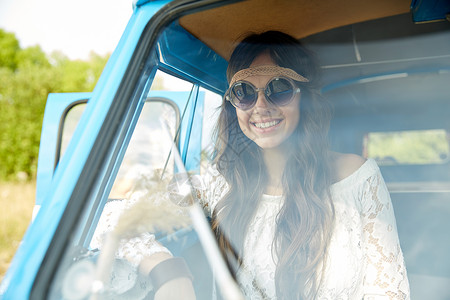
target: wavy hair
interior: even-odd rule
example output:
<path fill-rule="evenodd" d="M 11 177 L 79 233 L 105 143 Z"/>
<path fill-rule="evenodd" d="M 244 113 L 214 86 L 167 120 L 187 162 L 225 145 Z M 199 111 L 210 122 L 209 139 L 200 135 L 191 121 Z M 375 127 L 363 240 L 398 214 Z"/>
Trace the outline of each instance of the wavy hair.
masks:
<path fill-rule="evenodd" d="M 278 299 L 315 299 L 318 291 L 334 220 L 334 209 L 329 191 L 331 183 L 327 133 L 330 119 L 330 106 L 318 93 L 318 73 L 314 57 L 299 41 L 284 33 L 273 31 L 269 31 L 261 34 L 253 34 L 244 39 L 235 49 L 231 56 L 227 71 L 228 82 L 237 71 L 249 67 L 253 60 L 262 53 L 268 53 L 279 66 L 293 69 L 299 74 L 309 79 L 307 83 L 295 82 L 301 88 L 300 117 L 299 124 L 287 141 L 290 147 L 282 180 L 283 193 L 285 201 L 276 219 L 276 226 L 271 255 L 276 263 L 275 284 Z M 219 171 L 229 184 L 230 190 L 217 205 L 213 213 L 212 226 L 221 248 L 234 272 L 240 265 L 246 232 L 260 200 L 268 177 L 262 154 L 262 150 L 241 131 L 238 123 L 235 108 L 225 99 L 222 104 L 216 131 L 216 154 L 215 161 Z"/>

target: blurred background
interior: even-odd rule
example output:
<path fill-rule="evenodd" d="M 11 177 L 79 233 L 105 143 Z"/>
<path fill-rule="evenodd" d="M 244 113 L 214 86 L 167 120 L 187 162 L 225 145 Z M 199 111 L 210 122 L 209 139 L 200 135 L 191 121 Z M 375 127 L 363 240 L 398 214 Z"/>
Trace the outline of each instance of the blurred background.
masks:
<path fill-rule="evenodd" d="M 88 92 L 92 91 L 110 55 L 116 46 L 132 12 L 132 0 L 38 0 L 0 0 L 0 210 L 0 281 L 1 281 L 26 230 L 30 221 L 34 203 L 37 162 L 42 121 L 48 93 L 69 92 Z"/>

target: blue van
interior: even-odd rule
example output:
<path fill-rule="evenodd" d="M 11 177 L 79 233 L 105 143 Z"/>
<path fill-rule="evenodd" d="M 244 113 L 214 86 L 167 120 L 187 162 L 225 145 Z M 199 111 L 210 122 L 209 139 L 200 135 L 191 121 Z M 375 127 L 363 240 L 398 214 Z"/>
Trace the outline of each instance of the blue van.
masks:
<path fill-rule="evenodd" d="M 334 107 L 329 133 L 332 150 L 353 153 L 376 160 L 386 181 L 395 211 L 400 242 L 404 255 L 411 291 L 411 299 L 450 299 L 450 36 L 450 3 L 445 0 L 312 1 L 160 0 L 135 0 L 132 17 L 92 93 L 49 94 L 43 123 L 38 166 L 36 200 L 33 220 L 0 287 L 0 299 L 151 299 L 152 283 L 139 273 L 132 261 L 112 255 L 105 265 L 107 283 L 100 284 L 97 276 L 103 260 L 101 242 L 105 217 L 119 219 L 118 213 L 129 210 L 136 194 L 155 200 L 159 191 L 158 180 L 170 185 L 178 174 L 203 174 L 214 155 L 214 126 L 224 94 L 228 87 L 226 76 L 227 61 L 236 42 L 247 33 L 275 29 L 287 32 L 301 41 L 316 53 L 322 72 L 322 93 Z M 173 254 L 184 258 L 194 278 L 193 284 L 197 299 L 236 299 L 230 291 L 237 287 L 217 253 L 217 244 L 208 244 L 211 238 L 206 217 L 186 221 L 178 214 L 181 206 L 166 206 L 148 222 L 137 213 L 131 223 L 137 227 L 123 236 L 130 240 L 141 234 L 149 234 Z M 157 209 L 154 203 L 147 204 L 150 209 Z"/>

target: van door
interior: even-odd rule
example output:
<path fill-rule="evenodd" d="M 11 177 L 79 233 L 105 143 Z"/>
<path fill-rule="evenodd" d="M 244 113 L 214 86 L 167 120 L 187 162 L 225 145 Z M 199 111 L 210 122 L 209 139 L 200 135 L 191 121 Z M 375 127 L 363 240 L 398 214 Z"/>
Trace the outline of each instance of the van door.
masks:
<path fill-rule="evenodd" d="M 138 166 L 144 166 L 152 160 L 156 161 L 159 159 L 152 157 L 157 153 L 166 153 L 160 149 L 149 150 L 148 146 L 155 122 L 159 122 L 159 117 L 164 116 L 168 126 L 173 129 L 172 134 L 182 155 L 183 160 L 189 170 L 198 170 L 200 161 L 201 143 L 201 134 L 190 134 L 193 132 L 202 132 L 202 118 L 194 118 L 194 111 L 203 111 L 204 92 L 200 92 L 195 95 L 188 91 L 184 92 L 166 91 L 151 91 L 145 102 L 142 115 L 139 120 L 122 166 L 118 174 L 120 180 L 125 181 L 130 185 L 132 173 L 137 171 Z M 36 198 L 33 219 L 45 201 L 46 192 L 50 187 L 53 175 L 70 142 L 92 93 L 61 93 L 59 94 L 49 94 L 47 101 L 42 128 L 37 175 Z M 112 194 L 113 198 L 124 197 L 125 182 L 122 182 L 113 187 Z M 169 166 L 164 162 L 166 168 L 173 168 L 173 165 Z M 180 111 L 183 112 L 183 118 L 181 123 Z M 132 165 L 133 171 L 126 167 Z"/>

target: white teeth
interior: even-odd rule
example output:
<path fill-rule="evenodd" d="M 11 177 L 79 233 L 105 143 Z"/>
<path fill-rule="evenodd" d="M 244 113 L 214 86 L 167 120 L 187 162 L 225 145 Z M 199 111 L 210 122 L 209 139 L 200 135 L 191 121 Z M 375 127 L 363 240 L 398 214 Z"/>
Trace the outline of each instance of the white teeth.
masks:
<path fill-rule="evenodd" d="M 264 129 L 267 128 L 274 126 L 280 123 L 282 121 L 276 120 L 275 121 L 260 123 L 254 123 L 255 127 Z"/>

